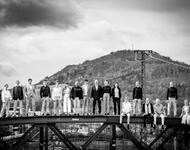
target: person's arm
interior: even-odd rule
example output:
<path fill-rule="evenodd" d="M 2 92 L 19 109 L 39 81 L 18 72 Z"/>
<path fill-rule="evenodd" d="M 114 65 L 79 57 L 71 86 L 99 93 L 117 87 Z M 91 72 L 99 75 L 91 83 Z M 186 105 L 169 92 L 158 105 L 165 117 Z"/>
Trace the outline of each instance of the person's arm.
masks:
<path fill-rule="evenodd" d="M 143 91 L 141 87 L 140 90 L 141 88 L 140 93 L 140 97 L 142 101 L 143 94 Z"/>
<path fill-rule="evenodd" d="M 54 101 L 55 99 L 55 91 L 53 87 L 52 92 L 51 96 L 53 97 L 51 97 Z"/>
<path fill-rule="evenodd" d="M 21 91 L 22 99 L 24 99 L 24 88 L 25 87 L 21 86 Z"/>
<path fill-rule="evenodd" d="M 63 97 L 63 89 L 64 88 L 60 87 L 60 95 L 62 97 L 60 97 L 62 101 Z"/>
<path fill-rule="evenodd" d="M 51 97 L 51 93 L 49 85 L 48 87 L 48 95 L 50 99 Z"/>
<path fill-rule="evenodd" d="M 74 87 L 72 87 L 70 94 L 70 98 L 73 99 L 74 99 L 74 94 L 73 96 L 74 91 Z"/>
<path fill-rule="evenodd" d="M 23 86 L 24 92 L 24 94 L 27 99 L 27 86 L 25 86 L 24 88 Z"/>
<path fill-rule="evenodd" d="M 83 90 L 80 86 L 81 95 L 80 93 L 80 99 L 83 99 Z"/>
<path fill-rule="evenodd" d="M 169 88 L 167 91 L 167 101 L 169 98 Z"/>
<path fill-rule="evenodd" d="M 135 87 L 133 90 L 133 98 L 134 100 L 135 92 Z"/>
<path fill-rule="evenodd" d="M 94 98 L 94 91 L 92 86 L 91 91 L 91 98 Z"/>
<path fill-rule="evenodd" d="M 100 86 L 100 97 L 102 100 L 103 96 L 103 89 L 100 85 L 99 88 Z"/>
<path fill-rule="evenodd" d="M 42 98 L 43 94 L 42 96 L 43 90 L 41 86 L 40 91 L 40 98 Z"/>
<path fill-rule="evenodd" d="M 122 96 L 121 92 L 121 88 L 119 88 L 119 98 L 123 97 Z"/>

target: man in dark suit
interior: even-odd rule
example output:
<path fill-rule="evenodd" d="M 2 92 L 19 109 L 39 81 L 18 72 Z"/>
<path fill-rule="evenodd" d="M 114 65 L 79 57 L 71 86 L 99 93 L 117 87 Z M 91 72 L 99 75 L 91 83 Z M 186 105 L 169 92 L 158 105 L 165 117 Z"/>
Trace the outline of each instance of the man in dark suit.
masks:
<path fill-rule="evenodd" d="M 143 110 L 144 122 L 144 127 L 146 127 L 146 119 L 149 117 L 153 117 L 154 111 L 153 105 L 150 103 L 150 99 L 148 98 L 146 98 L 146 100 L 144 104 L 143 105 L 142 112 Z M 153 126 L 153 123 L 151 123 L 151 126 Z"/>
<path fill-rule="evenodd" d="M 101 113 L 101 101 L 103 96 L 102 92 L 102 88 L 99 84 L 98 86 L 98 80 L 95 80 L 94 83 L 94 87 L 93 85 L 91 93 L 91 97 L 93 100 L 93 115 L 95 115 L 95 111 L 96 103 L 98 103 L 98 106 L 99 110 L 98 111 L 100 115 Z"/>
<path fill-rule="evenodd" d="M 14 112 L 14 116 L 16 116 L 16 109 L 19 102 L 20 116 L 23 116 L 23 101 L 24 97 L 23 88 L 24 87 L 20 86 L 20 81 L 18 80 L 16 81 L 16 85 L 17 86 L 13 87 L 12 95 L 14 102 L 14 107 L 13 108 Z"/>

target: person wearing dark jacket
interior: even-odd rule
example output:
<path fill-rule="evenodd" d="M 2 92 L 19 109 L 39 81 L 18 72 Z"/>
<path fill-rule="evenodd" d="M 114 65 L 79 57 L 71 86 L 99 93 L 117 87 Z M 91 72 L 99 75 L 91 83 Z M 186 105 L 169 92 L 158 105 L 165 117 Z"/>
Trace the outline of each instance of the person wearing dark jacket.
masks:
<path fill-rule="evenodd" d="M 43 85 L 40 89 L 40 96 L 42 100 L 42 111 L 41 109 L 42 115 L 49 115 L 50 113 L 49 106 L 51 95 L 50 89 L 48 85 L 47 84 L 47 80 L 44 80 L 43 83 Z"/>
<path fill-rule="evenodd" d="M 98 103 L 98 109 L 99 107 L 98 113 L 101 114 L 101 107 L 102 93 L 102 88 L 99 84 L 98 86 L 98 80 L 95 80 L 94 82 L 94 86 L 92 88 L 91 93 L 91 97 L 93 100 L 93 115 L 95 115 L 95 111 L 96 103 Z"/>
<path fill-rule="evenodd" d="M 112 95 L 111 93 L 112 97 L 114 106 L 114 114 L 116 115 L 118 111 L 118 115 L 120 115 L 120 104 L 121 94 L 121 90 L 118 83 L 116 82 L 113 88 L 112 89 Z"/>
<path fill-rule="evenodd" d="M 16 116 L 16 109 L 19 102 L 20 116 L 23 116 L 23 103 L 24 95 L 23 88 L 24 87 L 20 86 L 20 82 L 18 79 L 16 82 L 16 86 L 14 87 L 13 88 L 12 94 L 13 92 L 12 96 L 14 101 L 13 112 L 14 110 L 14 116 Z"/>
<path fill-rule="evenodd" d="M 77 82 L 76 80 L 75 85 L 71 90 L 71 98 L 73 101 L 74 106 L 73 111 L 73 113 L 79 115 L 81 113 L 81 109 L 80 104 L 81 106 L 81 101 L 83 98 L 83 92 L 82 88 L 78 85 L 78 80 Z"/>
<path fill-rule="evenodd" d="M 141 113 L 141 108 L 142 94 L 142 87 L 141 89 L 140 84 L 138 80 L 136 83 L 136 86 L 133 90 L 133 114 L 136 115 L 140 115 Z"/>
<path fill-rule="evenodd" d="M 173 103 L 174 117 L 177 115 L 177 106 L 176 102 L 178 98 L 177 88 L 174 87 L 173 82 L 170 82 L 169 89 L 168 87 L 167 93 L 168 107 L 168 115 L 170 115 L 171 106 Z"/>
<path fill-rule="evenodd" d="M 105 80 L 103 90 L 102 89 L 103 95 L 103 111 L 104 115 L 109 115 L 110 111 L 110 104 L 111 92 L 111 88 L 109 84 L 108 80 Z"/>
<path fill-rule="evenodd" d="M 144 127 L 146 127 L 146 120 L 148 117 L 152 117 L 153 118 L 154 113 L 154 109 L 152 103 L 150 103 L 150 99 L 148 98 L 146 98 L 146 100 L 144 104 L 143 103 L 142 113 L 143 111 L 144 123 Z M 151 124 L 152 128 L 153 126 L 153 121 Z"/>

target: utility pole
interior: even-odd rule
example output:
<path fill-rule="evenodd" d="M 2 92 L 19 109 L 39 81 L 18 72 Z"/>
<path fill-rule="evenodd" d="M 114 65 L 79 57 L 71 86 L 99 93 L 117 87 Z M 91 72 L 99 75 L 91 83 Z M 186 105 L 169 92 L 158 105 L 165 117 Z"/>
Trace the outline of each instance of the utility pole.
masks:
<path fill-rule="evenodd" d="M 152 52 L 152 50 L 134 50 L 135 56 L 135 62 L 136 60 L 141 61 L 141 85 L 143 92 L 143 99 L 145 96 L 145 91 L 146 79 L 145 81 L 146 75 L 146 67 L 145 60 L 148 58 L 145 56 L 149 56 Z M 140 59 L 139 57 L 140 54 Z"/>

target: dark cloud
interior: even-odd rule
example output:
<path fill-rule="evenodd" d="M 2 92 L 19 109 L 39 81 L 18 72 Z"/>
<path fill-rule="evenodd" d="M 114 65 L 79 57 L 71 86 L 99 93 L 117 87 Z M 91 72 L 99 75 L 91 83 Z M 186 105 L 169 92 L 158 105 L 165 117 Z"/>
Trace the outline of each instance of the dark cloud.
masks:
<path fill-rule="evenodd" d="M 66 29 L 70 27 L 76 27 L 78 23 L 81 18 L 81 16 L 77 7 L 72 1 L 68 0 L 1 0 L 0 3 L 0 25 L 1 27 L 8 26 L 19 26 L 23 27 L 30 26 L 38 26 L 42 25 L 47 26 L 55 26 L 62 27 Z"/>

